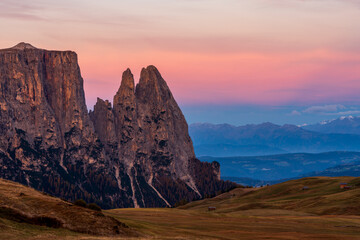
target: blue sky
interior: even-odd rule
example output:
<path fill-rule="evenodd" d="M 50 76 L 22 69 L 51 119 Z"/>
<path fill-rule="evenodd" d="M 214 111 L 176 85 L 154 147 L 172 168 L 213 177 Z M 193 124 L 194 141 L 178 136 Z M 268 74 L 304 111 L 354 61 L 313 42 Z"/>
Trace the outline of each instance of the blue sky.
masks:
<path fill-rule="evenodd" d="M 334 119 L 343 116 L 360 116 L 360 106 L 356 105 L 330 104 L 325 104 L 323 105 L 295 106 L 272 106 L 250 105 L 184 105 L 180 106 L 189 124 L 201 122 L 205 122 L 217 124 L 226 123 L 234 125 L 257 124 L 265 122 L 270 122 L 281 125 L 286 124 L 293 124 L 297 125 L 317 123 L 326 120 Z"/>
<path fill-rule="evenodd" d="M 349 115 L 358 115 L 360 100 L 360 0 L 160 0 L 102 0 L 0 0 L 0 48 L 8 48 L 20 42 L 28 42 L 39 48 L 76 51 L 78 53 L 88 108 L 92 108 L 98 96 L 111 101 L 120 85 L 122 72 L 129 67 L 138 81 L 141 67 L 155 65 L 165 79 L 189 122 L 231 123 L 237 125 L 266 122 L 299 124 L 312 123 Z"/>
<path fill-rule="evenodd" d="M 37 47 L 47 49 L 72 50 L 78 53 L 84 84 L 88 106 L 92 107 L 98 97 L 111 100 L 120 85 L 122 71 L 130 67 L 137 82 L 141 68 L 150 65 L 155 65 L 166 80 L 178 102 L 183 105 L 277 105 L 281 106 L 331 104 L 360 102 L 360 0 L 165 0 L 102 0 L 0 0 L 0 44 L 4 49 L 13 46 L 20 42 L 28 42 Z"/>

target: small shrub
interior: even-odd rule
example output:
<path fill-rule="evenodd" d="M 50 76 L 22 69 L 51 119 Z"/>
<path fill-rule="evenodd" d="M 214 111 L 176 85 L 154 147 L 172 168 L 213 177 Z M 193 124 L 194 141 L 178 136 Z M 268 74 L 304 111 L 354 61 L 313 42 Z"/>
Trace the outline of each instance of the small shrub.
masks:
<path fill-rule="evenodd" d="M 41 216 L 39 217 L 31 218 L 31 223 L 34 224 L 42 226 L 45 226 L 55 228 L 59 228 L 63 225 L 61 221 L 60 221 L 55 218 L 45 216 Z"/>
<path fill-rule="evenodd" d="M 183 199 L 179 201 L 174 204 L 174 207 L 177 207 L 182 206 L 187 204 L 189 202 L 185 199 Z"/>
<path fill-rule="evenodd" d="M 101 217 L 105 216 L 102 212 L 98 212 L 94 215 Z"/>
<path fill-rule="evenodd" d="M 61 200 L 68 203 L 73 203 L 67 199 L 63 198 L 60 198 Z"/>
<path fill-rule="evenodd" d="M 100 208 L 97 204 L 93 203 L 90 203 L 87 207 L 87 208 L 97 211 L 101 211 L 101 206 Z"/>
<path fill-rule="evenodd" d="M 74 203 L 74 205 L 80 206 L 81 207 L 85 207 L 86 208 L 87 207 L 87 203 L 82 199 L 78 199 L 80 200 L 76 200 Z"/>

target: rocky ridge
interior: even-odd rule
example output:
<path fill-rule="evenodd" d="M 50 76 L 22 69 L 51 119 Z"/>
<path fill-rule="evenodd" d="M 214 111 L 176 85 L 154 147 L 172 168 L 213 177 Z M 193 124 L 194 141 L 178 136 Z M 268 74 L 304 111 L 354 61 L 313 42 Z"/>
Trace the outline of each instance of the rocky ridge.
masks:
<path fill-rule="evenodd" d="M 213 194 L 218 191 L 233 187 L 232 183 L 219 181 L 219 165 L 203 163 L 196 159 L 185 119 L 162 76 L 153 65 L 142 70 L 139 84 L 135 87 L 133 76 L 129 69 L 124 72 L 120 88 L 114 97 L 113 107 L 109 101 L 98 99 L 93 111 L 88 112 L 86 107 L 82 79 L 76 53 L 69 51 L 50 51 L 39 49 L 23 42 L 12 48 L 0 50 L 0 177 L 16 181 L 42 191 L 70 200 L 82 198 L 89 202 L 96 202 L 105 208 L 122 207 L 159 207 L 172 206 L 178 201 L 184 199 L 188 200 L 197 199 Z"/>

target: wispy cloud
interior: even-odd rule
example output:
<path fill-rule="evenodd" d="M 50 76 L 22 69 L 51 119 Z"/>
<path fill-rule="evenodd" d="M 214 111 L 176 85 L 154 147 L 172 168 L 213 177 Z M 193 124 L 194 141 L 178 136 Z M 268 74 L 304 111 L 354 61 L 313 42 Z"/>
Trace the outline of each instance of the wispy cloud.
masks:
<path fill-rule="evenodd" d="M 344 111 L 333 113 L 326 113 L 323 115 L 335 115 L 340 116 L 353 115 L 360 114 L 360 111 L 358 110 L 353 110 L 351 111 Z"/>
<path fill-rule="evenodd" d="M 288 115 L 293 116 L 300 116 L 301 114 L 302 113 L 296 110 L 294 110 Z"/>
<path fill-rule="evenodd" d="M 43 20 L 40 13 L 41 10 L 44 10 L 44 2 L 37 0 L 31 1 L 31 4 L 25 2 L 20 0 L 2 0 L 0 3 L 0 18 L 6 18 L 22 20 Z"/>
<path fill-rule="evenodd" d="M 307 109 L 303 110 L 303 113 L 314 114 L 322 114 L 335 113 L 339 111 L 340 110 L 346 109 L 345 105 L 337 104 L 336 105 L 332 105 L 314 106 L 308 107 Z"/>
<path fill-rule="evenodd" d="M 339 104 L 335 104 L 337 105 L 329 105 L 317 106 L 313 106 L 309 107 L 302 111 L 303 113 L 320 115 L 333 116 L 339 116 L 356 115 L 360 114 L 360 110 L 357 109 L 353 107 L 347 107 L 343 105 Z"/>

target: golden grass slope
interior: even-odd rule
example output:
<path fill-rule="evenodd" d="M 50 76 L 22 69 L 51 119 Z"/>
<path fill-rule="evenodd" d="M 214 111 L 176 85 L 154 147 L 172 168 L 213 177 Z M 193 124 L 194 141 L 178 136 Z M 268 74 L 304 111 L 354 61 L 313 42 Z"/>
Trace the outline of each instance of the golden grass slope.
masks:
<path fill-rule="evenodd" d="M 296 239 L 360 239 L 360 178 L 346 177 L 333 178 L 325 177 L 314 177 L 291 181 L 258 189 L 246 188 L 238 188 L 213 198 L 190 203 L 176 209 L 120 209 L 108 210 L 107 213 L 143 233 L 156 239 Z M 340 189 L 340 183 L 347 182 L 352 188 L 348 190 Z M 216 207 L 215 211 L 208 212 L 209 206 Z M 309 190 L 302 190 L 306 185 Z"/>
<path fill-rule="evenodd" d="M 230 240 L 247 239 L 251 240 L 258 239 L 321 239 L 325 240 L 336 239 L 342 240 L 349 239 L 360 239 L 360 216 L 321 216 L 305 214 L 291 211 L 274 209 L 256 210 L 249 212 L 244 211 L 244 214 L 237 212 L 237 214 L 212 212 L 193 210 L 169 209 L 113 209 L 106 212 L 140 232 L 145 236 L 152 239 L 226 239 Z"/>
<path fill-rule="evenodd" d="M 238 188 L 226 193 L 211 199 L 207 199 L 191 203 L 179 208 L 205 211 L 209 206 L 213 206 L 217 208 L 216 212 L 221 213 L 235 213 L 240 211 L 258 209 L 277 209 L 322 215 L 360 215 L 360 178 L 350 177 L 312 177 L 289 181 L 282 183 L 257 189 Z M 347 182 L 350 189 L 340 189 L 340 183 Z M 303 187 L 308 187 L 308 190 L 303 190 Z"/>

